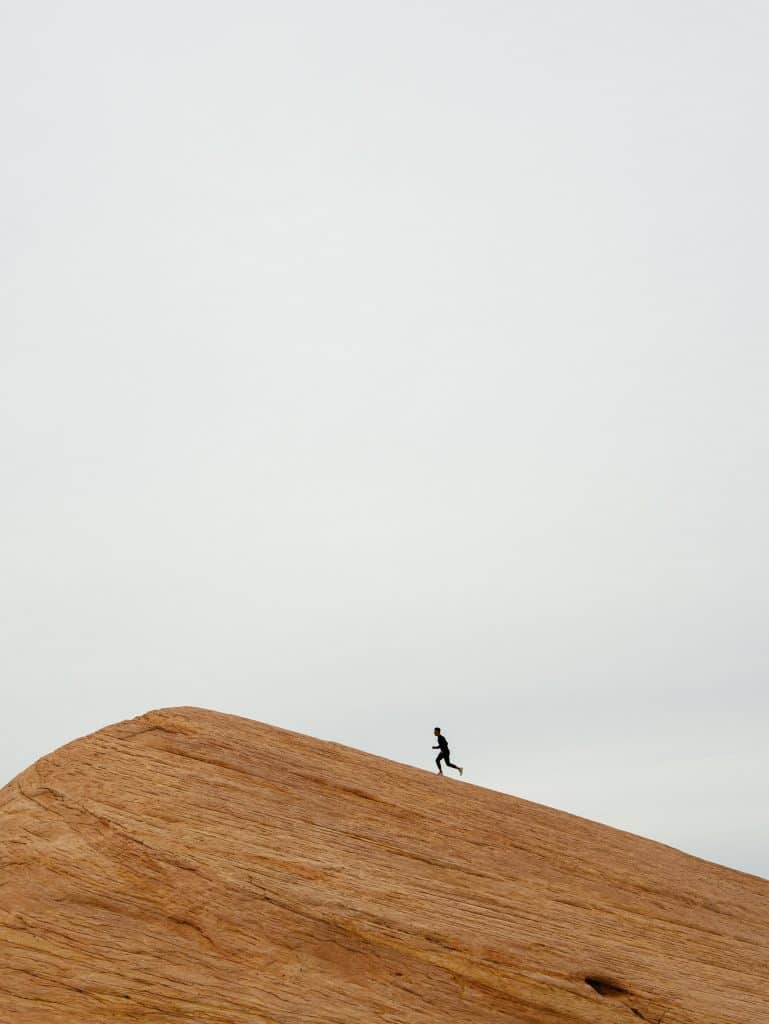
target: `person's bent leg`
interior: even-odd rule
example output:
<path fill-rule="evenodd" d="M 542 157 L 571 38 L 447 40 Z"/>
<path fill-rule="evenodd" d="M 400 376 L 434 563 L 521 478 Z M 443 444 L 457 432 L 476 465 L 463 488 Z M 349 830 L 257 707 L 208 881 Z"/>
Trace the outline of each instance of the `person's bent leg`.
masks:
<path fill-rule="evenodd" d="M 444 755 L 442 751 L 436 758 L 436 763 L 439 774 L 443 774 L 441 764 L 442 759 L 444 759 Z"/>

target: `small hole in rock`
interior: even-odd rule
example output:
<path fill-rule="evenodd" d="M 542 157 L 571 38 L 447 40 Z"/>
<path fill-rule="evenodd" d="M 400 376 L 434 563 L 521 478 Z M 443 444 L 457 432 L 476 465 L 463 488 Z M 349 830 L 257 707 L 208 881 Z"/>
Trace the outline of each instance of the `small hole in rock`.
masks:
<path fill-rule="evenodd" d="M 608 998 L 623 996 L 629 994 L 626 990 L 608 981 L 592 977 L 586 977 L 585 982 L 599 994 Z"/>

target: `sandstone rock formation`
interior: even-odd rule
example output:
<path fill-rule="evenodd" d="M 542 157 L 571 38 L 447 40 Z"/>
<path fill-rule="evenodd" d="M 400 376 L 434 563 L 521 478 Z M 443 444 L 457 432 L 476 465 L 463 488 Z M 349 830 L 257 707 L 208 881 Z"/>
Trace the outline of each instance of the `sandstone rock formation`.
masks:
<path fill-rule="evenodd" d="M 0 791 L 0 1021 L 4 1024 L 106 1024 L 128 1021 L 197 1024 L 445 1024 L 765 1024 L 769 1019 L 769 882 L 714 865 L 646 840 L 505 795 L 251 721 L 189 708 L 155 711 L 74 742 L 40 761 Z"/>

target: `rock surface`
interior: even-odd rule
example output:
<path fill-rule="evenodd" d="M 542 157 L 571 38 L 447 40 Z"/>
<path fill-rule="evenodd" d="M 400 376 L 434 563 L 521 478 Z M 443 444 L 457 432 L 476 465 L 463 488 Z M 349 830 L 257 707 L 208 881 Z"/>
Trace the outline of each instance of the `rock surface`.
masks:
<path fill-rule="evenodd" d="M 765 1024 L 769 1019 L 769 882 L 696 859 L 653 842 L 498 793 L 255 722 L 191 708 L 157 711 L 80 739 L 44 758 L 0 791 L 0 1021 L 4 1024 L 108 1024 L 126 1021 L 202 1024 L 376 1024 L 640 1024 Z"/>

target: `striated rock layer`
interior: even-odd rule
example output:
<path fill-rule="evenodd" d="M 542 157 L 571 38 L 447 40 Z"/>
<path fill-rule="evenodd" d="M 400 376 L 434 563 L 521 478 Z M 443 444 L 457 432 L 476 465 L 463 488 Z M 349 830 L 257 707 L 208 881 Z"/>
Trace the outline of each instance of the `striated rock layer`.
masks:
<path fill-rule="evenodd" d="M 757 1024 L 769 1021 L 769 882 L 699 860 L 658 844 L 524 801 L 266 725 L 207 711 L 185 708 L 151 712 L 74 742 L 38 762 L 0 792 L 0 1023 L 5 1024 L 107 1024 L 125 1021 L 202 1024 L 295 1024 L 307 1022 L 453 1024 Z"/>

